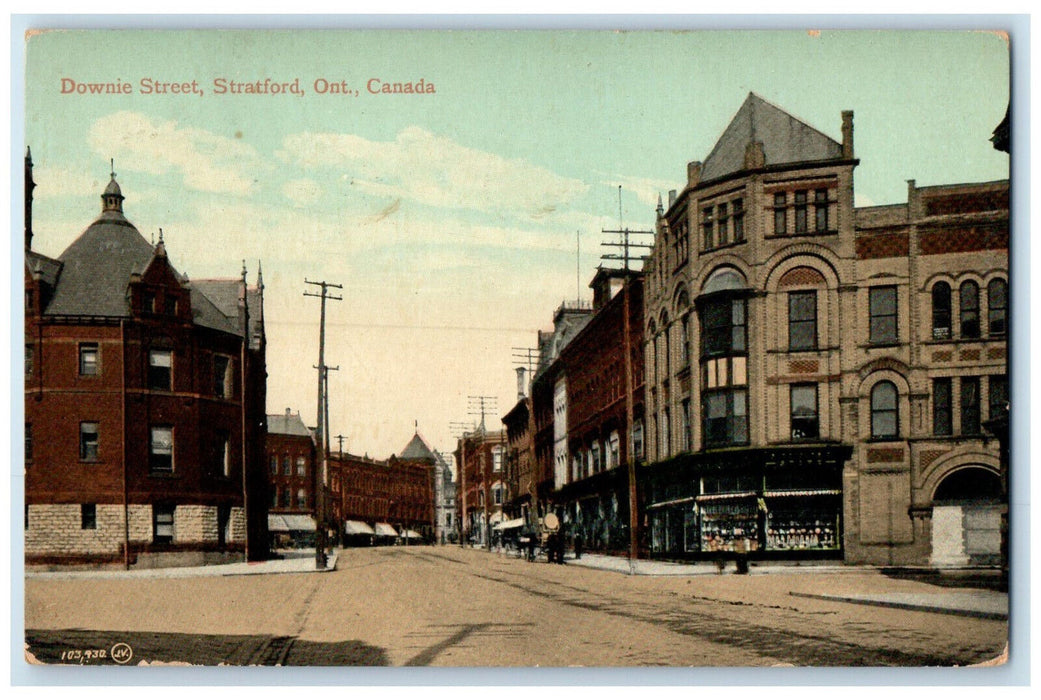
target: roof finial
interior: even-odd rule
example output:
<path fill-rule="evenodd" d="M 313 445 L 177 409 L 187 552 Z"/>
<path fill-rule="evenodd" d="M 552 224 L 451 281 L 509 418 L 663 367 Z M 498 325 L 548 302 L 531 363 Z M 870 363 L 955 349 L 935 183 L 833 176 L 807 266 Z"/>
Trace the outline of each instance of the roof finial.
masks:
<path fill-rule="evenodd" d="M 163 232 L 162 228 L 160 226 L 159 231 L 159 244 L 163 244 L 164 243 Z"/>
<path fill-rule="evenodd" d="M 110 174 L 112 179 L 114 179 L 116 174 L 115 175 L 114 168 L 114 158 L 110 158 Z"/>

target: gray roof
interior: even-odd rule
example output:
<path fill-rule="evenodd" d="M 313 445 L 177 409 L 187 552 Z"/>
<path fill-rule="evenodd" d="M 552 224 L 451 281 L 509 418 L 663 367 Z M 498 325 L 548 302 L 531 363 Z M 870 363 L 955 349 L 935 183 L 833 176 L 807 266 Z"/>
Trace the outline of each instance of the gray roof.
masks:
<path fill-rule="evenodd" d="M 267 432 L 270 434 L 304 436 L 310 437 L 311 433 L 301 418 L 299 413 L 290 413 L 288 414 L 268 414 L 267 417 L 268 428 Z"/>
<path fill-rule="evenodd" d="M 703 164 L 701 179 L 707 181 L 727 176 L 745 169 L 745 154 L 747 145 L 754 141 L 762 142 L 767 166 L 842 158 L 841 144 L 753 93 L 749 93 L 747 98 L 733 118 Z"/>
<path fill-rule="evenodd" d="M 241 287 L 241 279 L 192 279 L 193 301 L 193 309 L 195 305 L 195 291 L 200 292 L 227 321 L 232 327 L 231 332 L 241 335 L 238 304 Z M 251 339 L 258 331 L 262 301 L 261 290 L 256 286 L 247 288 L 247 302 L 249 310 L 249 334 Z M 219 327 L 210 324 L 214 319 L 197 317 L 196 322 L 209 327 Z"/>
<path fill-rule="evenodd" d="M 48 257 L 34 251 L 28 250 L 25 254 L 25 260 L 26 268 L 30 273 L 39 272 L 41 276 L 42 281 L 52 287 L 56 284 L 63 264 L 59 261 Z"/>
<path fill-rule="evenodd" d="M 127 287 L 132 273 L 143 271 L 153 255 L 153 247 L 119 211 L 106 211 L 79 236 L 58 258 L 62 266 L 53 296 L 44 314 L 52 315 L 124 317 L 130 315 Z"/>
<path fill-rule="evenodd" d="M 438 458 L 421 437 L 416 433 L 398 458 L 403 461 L 427 461 L 431 463 L 438 463 Z"/>

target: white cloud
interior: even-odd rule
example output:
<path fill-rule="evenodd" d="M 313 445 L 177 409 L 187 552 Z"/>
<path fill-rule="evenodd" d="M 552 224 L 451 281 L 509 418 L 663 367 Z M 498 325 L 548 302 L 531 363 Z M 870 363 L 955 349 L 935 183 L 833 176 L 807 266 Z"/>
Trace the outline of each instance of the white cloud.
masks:
<path fill-rule="evenodd" d="M 318 200 L 322 192 L 320 185 L 313 180 L 305 178 L 286 182 L 283 186 L 282 191 L 285 196 L 296 204 L 302 206 L 312 204 Z"/>
<path fill-rule="evenodd" d="M 366 193 L 416 201 L 430 206 L 491 212 L 500 211 L 537 218 L 558 210 L 588 191 L 588 185 L 579 180 L 565 177 L 521 159 L 507 159 L 496 154 L 471 148 L 417 127 L 409 127 L 400 132 L 393 141 L 379 142 L 348 134 L 304 132 L 287 136 L 278 155 L 282 159 L 306 168 L 332 168 L 341 171 L 353 186 Z"/>
<path fill-rule="evenodd" d="M 139 112 L 121 111 L 98 119 L 90 128 L 89 143 L 95 152 L 107 158 L 113 158 L 119 168 L 155 174 L 173 171 L 180 173 L 186 188 L 206 192 L 245 195 L 252 190 L 254 180 L 252 173 L 262 166 L 261 158 L 252 147 L 235 140 L 193 127 L 182 127 L 174 120 L 154 120 Z"/>
<path fill-rule="evenodd" d="M 91 177 L 79 169 L 75 171 L 61 167 L 34 166 L 33 171 L 33 180 L 37 185 L 33 194 L 34 199 L 43 199 L 51 197 L 63 197 L 68 196 L 77 197 L 93 195 L 100 196 L 107 183 L 107 179 L 103 182 Z"/>

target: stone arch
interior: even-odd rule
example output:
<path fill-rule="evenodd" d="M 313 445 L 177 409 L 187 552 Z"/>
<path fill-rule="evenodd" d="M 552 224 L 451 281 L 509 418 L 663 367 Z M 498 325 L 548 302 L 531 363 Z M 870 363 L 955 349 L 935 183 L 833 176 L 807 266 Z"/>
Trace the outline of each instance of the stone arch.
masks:
<path fill-rule="evenodd" d="M 968 463 L 947 471 L 938 481 L 932 493 L 931 542 L 930 564 L 939 567 L 958 567 L 998 564 L 1001 560 L 1001 521 L 1004 508 L 1000 476 L 982 464 Z"/>
<path fill-rule="evenodd" d="M 841 262 L 832 250 L 814 243 L 801 242 L 785 246 L 771 255 L 764 263 L 762 269 L 766 270 L 767 277 L 764 282 L 764 289 L 776 288 L 776 276 L 779 271 L 784 271 L 800 264 L 805 264 L 823 273 L 828 281 L 828 287 L 837 287 L 840 283 Z"/>
<path fill-rule="evenodd" d="M 695 296 L 703 294 L 706 282 L 720 271 L 726 269 L 731 269 L 737 272 L 744 280 L 744 284 L 746 288 L 751 286 L 752 272 L 746 261 L 736 255 L 728 254 L 718 259 L 714 265 L 703 268 L 690 282 L 690 288 Z"/>

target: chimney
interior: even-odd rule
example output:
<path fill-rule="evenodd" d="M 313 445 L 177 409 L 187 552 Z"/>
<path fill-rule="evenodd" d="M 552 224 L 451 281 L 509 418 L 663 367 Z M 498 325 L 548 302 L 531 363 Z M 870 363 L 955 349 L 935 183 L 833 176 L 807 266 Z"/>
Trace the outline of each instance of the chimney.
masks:
<path fill-rule="evenodd" d="M 750 142 L 746 145 L 744 161 L 744 166 L 746 170 L 753 170 L 765 167 L 765 156 L 764 145 L 762 141 L 755 140 Z"/>
<path fill-rule="evenodd" d="M 695 187 L 701 181 L 702 163 L 699 161 L 693 161 L 688 163 L 687 171 L 688 175 L 688 187 L 691 188 Z"/>
<path fill-rule="evenodd" d="M 845 159 L 854 159 L 853 123 L 853 118 L 854 112 L 851 110 L 846 110 L 842 112 L 842 157 Z"/>
<path fill-rule="evenodd" d="M 526 367 L 516 367 L 517 379 L 517 397 L 518 401 L 522 400 L 527 397 L 526 380 Z"/>
<path fill-rule="evenodd" d="M 291 415 L 291 409 L 287 407 L 285 410 L 285 413 L 286 417 L 290 417 Z"/>
<path fill-rule="evenodd" d="M 677 197 L 677 190 L 674 189 L 669 191 L 668 199 L 669 203 L 669 207 L 671 208 L 675 202 Z"/>

